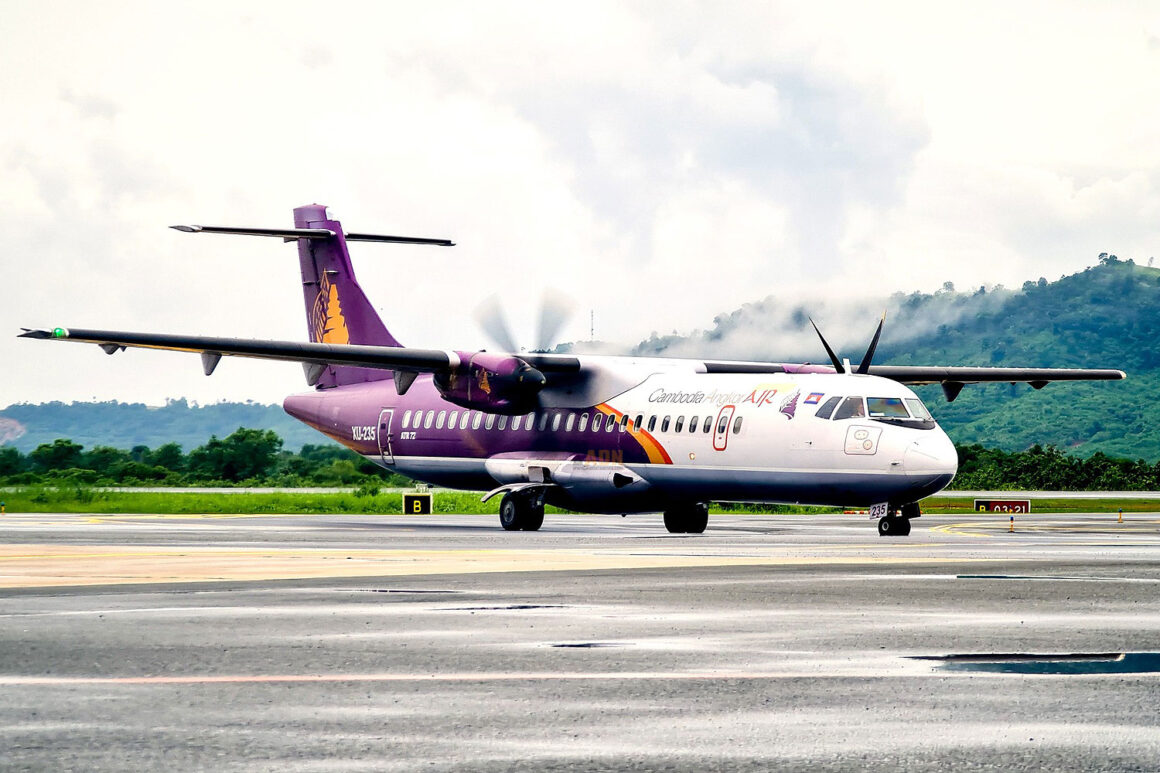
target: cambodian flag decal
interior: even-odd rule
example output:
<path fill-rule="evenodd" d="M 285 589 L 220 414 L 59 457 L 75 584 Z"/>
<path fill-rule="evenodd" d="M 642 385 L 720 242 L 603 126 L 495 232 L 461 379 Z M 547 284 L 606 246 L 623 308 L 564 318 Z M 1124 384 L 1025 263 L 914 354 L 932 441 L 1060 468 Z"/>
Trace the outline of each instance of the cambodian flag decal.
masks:
<path fill-rule="evenodd" d="M 819 403 L 821 399 L 824 395 L 824 393 L 818 393 L 810 393 L 804 401 L 804 404 L 814 405 Z"/>

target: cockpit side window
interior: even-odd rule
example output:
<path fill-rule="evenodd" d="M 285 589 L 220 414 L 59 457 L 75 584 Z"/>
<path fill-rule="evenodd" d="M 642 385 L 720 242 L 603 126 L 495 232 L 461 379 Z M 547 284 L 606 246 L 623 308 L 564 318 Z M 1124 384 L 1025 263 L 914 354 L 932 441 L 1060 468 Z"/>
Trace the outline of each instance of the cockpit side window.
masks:
<path fill-rule="evenodd" d="M 906 398 L 905 403 L 909 408 L 911 413 L 915 418 L 929 420 L 933 418 L 920 399 L 916 398 Z"/>
<path fill-rule="evenodd" d="M 829 419 L 835 408 L 841 399 L 840 395 L 828 399 L 817 411 L 815 416 L 821 419 Z"/>
<path fill-rule="evenodd" d="M 846 398 L 844 402 L 838 408 L 833 417 L 834 420 L 839 420 L 865 417 L 865 409 L 862 396 L 852 396 Z"/>

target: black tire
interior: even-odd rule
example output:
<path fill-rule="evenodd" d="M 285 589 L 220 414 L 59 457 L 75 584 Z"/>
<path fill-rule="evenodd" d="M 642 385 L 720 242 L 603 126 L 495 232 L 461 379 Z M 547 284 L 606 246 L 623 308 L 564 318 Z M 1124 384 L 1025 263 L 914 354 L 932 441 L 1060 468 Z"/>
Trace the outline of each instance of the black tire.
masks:
<path fill-rule="evenodd" d="M 685 533 L 696 534 L 701 534 L 706 530 L 708 521 L 708 505 L 698 504 L 692 507 L 687 513 L 686 526 Z"/>
<path fill-rule="evenodd" d="M 899 518 L 899 528 L 897 532 L 898 536 L 909 536 L 911 529 L 910 518 Z"/>
<path fill-rule="evenodd" d="M 878 532 L 881 537 L 893 536 L 895 532 L 896 524 L 892 518 L 888 517 L 884 517 L 878 520 Z"/>
<path fill-rule="evenodd" d="M 538 531 L 543 524 L 544 518 L 544 510 L 543 506 L 531 506 L 526 514 L 522 529 L 526 531 Z"/>
<path fill-rule="evenodd" d="M 523 529 L 527 518 L 527 504 L 523 498 L 508 493 L 504 495 L 500 505 L 500 523 L 504 530 L 515 531 Z"/>
<path fill-rule="evenodd" d="M 666 510 L 663 515 L 664 525 L 669 533 L 685 533 L 685 520 L 683 511 L 679 510 Z"/>

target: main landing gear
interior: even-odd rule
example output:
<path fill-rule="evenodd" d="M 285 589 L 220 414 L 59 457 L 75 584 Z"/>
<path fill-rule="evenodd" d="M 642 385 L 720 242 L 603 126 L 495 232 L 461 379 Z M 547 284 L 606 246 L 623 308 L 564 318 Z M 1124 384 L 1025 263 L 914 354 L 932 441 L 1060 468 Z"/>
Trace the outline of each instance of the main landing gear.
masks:
<path fill-rule="evenodd" d="M 664 524 L 669 533 L 682 533 L 699 534 L 704 532 L 707 526 L 708 516 L 708 505 L 703 503 L 692 503 L 672 507 L 664 511 Z"/>
<path fill-rule="evenodd" d="M 881 537 L 894 536 L 909 536 L 911 529 L 911 519 L 921 515 L 918 503 L 910 503 L 902 506 L 900 514 L 892 512 L 878 521 L 878 532 Z"/>
<path fill-rule="evenodd" d="M 544 518 L 544 503 L 542 494 L 530 494 L 522 492 L 510 492 L 504 495 L 500 505 L 500 522 L 503 529 L 510 531 L 522 530 L 531 531 L 536 531 L 541 528 Z"/>

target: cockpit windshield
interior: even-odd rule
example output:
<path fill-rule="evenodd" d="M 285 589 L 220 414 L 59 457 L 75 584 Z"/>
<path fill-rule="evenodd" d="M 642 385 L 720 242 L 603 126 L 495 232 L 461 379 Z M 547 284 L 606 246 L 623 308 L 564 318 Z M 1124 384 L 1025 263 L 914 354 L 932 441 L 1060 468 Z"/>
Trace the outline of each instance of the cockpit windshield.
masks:
<path fill-rule="evenodd" d="M 848 397 L 835 396 L 828 398 L 815 414 L 818 418 L 834 420 L 869 419 L 894 425 L 917 429 L 932 429 L 937 426 L 933 418 L 920 399 L 915 398 L 846 396 Z"/>
<path fill-rule="evenodd" d="M 888 398 L 872 397 L 867 399 L 868 416 L 871 418 L 909 418 L 908 411 L 901 398 Z"/>
<path fill-rule="evenodd" d="M 918 398 L 899 398 L 891 397 L 885 398 L 867 397 L 868 414 L 871 419 L 895 425 L 918 429 L 933 429 L 936 425 L 930 413 Z"/>

